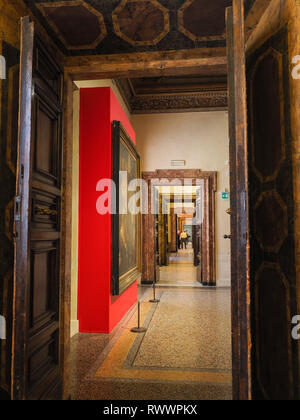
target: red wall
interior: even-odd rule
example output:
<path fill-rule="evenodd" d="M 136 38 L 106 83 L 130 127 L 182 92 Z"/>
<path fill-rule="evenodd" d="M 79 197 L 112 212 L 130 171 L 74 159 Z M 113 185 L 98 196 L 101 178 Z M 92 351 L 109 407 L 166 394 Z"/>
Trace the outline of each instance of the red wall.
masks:
<path fill-rule="evenodd" d="M 113 92 L 110 88 L 89 88 L 80 90 L 80 134 L 79 179 L 79 237 L 78 278 L 78 308 L 79 332 L 92 333 L 109 333 L 137 300 L 137 283 L 134 284 L 120 296 L 115 297 L 111 296 L 111 215 L 99 215 L 96 209 L 96 202 L 101 192 L 96 192 L 96 185 L 101 178 L 111 179 L 111 124 L 113 120 L 119 120 L 135 143 L 135 134 L 129 121 Z"/>

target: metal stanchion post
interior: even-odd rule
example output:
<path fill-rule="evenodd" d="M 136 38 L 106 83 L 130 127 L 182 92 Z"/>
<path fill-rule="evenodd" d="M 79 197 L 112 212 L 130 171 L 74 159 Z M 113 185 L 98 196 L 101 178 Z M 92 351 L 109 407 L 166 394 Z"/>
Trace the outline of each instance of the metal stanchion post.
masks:
<path fill-rule="evenodd" d="M 160 301 L 160 300 L 156 298 L 156 288 L 155 281 L 153 281 L 153 299 L 152 299 L 148 302 L 155 303 L 159 303 Z"/>
<path fill-rule="evenodd" d="M 140 300 L 138 303 L 138 327 L 135 327 L 131 329 L 131 332 L 136 333 L 143 333 L 147 331 L 147 329 L 143 327 L 140 326 Z"/>

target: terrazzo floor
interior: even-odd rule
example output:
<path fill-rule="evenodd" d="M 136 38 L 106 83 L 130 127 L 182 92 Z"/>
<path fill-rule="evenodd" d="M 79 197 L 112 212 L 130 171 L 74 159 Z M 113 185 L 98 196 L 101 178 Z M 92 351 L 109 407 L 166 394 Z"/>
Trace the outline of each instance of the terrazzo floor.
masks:
<path fill-rule="evenodd" d="M 190 248 L 186 250 L 179 250 L 177 254 L 172 254 L 169 258 L 169 266 L 160 267 L 160 279 L 157 285 L 160 286 L 168 285 L 169 286 L 180 286 L 182 285 L 194 287 L 201 287 L 200 283 L 197 282 L 197 267 L 194 266 L 193 259 L 193 249 Z"/>
<path fill-rule="evenodd" d="M 110 335 L 79 334 L 71 339 L 72 348 L 71 391 L 72 399 L 125 400 L 153 400 L 157 399 L 172 400 L 205 400 L 232 399 L 231 382 L 230 303 L 230 292 L 225 290 L 209 290 L 178 288 L 160 289 L 159 295 L 161 300 L 159 304 L 150 304 L 148 301 L 152 291 L 141 287 L 138 296 L 142 302 L 142 322 L 147 329 L 146 334 L 136 335 L 130 332 L 130 328 L 136 325 L 136 307 L 130 311 Z"/>
<path fill-rule="evenodd" d="M 180 293 L 175 290 L 168 290 L 163 292 L 146 334 L 142 342 L 133 366 L 143 367 L 176 368 L 182 369 L 225 372 L 231 373 L 231 330 L 230 307 L 230 291 L 201 291 L 185 290 Z"/>

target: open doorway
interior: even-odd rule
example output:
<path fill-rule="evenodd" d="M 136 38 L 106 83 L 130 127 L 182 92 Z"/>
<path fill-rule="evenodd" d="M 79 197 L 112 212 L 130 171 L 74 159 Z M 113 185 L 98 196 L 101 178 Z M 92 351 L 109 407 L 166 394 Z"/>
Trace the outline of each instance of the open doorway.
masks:
<path fill-rule="evenodd" d="M 199 233 L 200 225 L 200 220 L 197 221 L 196 212 L 196 191 L 197 187 L 175 187 L 156 187 L 159 200 L 159 211 L 155 218 L 155 244 L 156 262 L 159 267 L 158 276 L 156 280 L 158 286 L 168 285 L 175 286 L 181 285 L 192 286 L 197 286 L 197 267 L 199 267 L 200 279 L 202 278 L 201 274 L 200 255 L 201 250 L 196 247 L 196 228 Z M 201 234 L 199 234 L 198 244 L 201 240 Z"/>
<path fill-rule="evenodd" d="M 231 331 L 234 339 L 233 344 L 234 355 L 233 360 L 233 374 L 235 386 L 234 393 L 236 399 L 240 397 L 245 399 L 249 397 L 248 390 L 248 379 L 243 381 L 240 383 L 239 381 L 242 373 L 248 377 L 249 370 L 249 366 L 246 367 L 242 365 L 242 363 L 247 355 L 247 351 L 243 352 L 243 360 L 241 361 L 238 355 L 239 350 L 241 345 L 248 343 L 249 333 L 249 329 L 245 328 L 245 321 L 247 324 L 247 305 L 243 300 L 247 293 L 244 293 L 244 289 L 240 290 L 240 286 L 239 282 L 243 280 L 245 277 L 238 279 L 236 277 L 237 272 L 235 272 L 235 276 L 232 277 L 238 282 L 233 285 L 234 289 L 232 307 L 232 312 L 230 309 L 230 290 L 229 290 L 227 302 L 229 310 L 227 313 L 229 314 L 227 318 L 223 316 L 222 320 L 226 319 L 230 322 L 230 313 L 234 313 L 233 329 L 229 328 L 229 344 L 228 348 L 230 349 L 231 345 L 231 337 Z M 153 127 L 159 127 L 158 120 L 161 116 L 156 110 L 156 115 L 152 114 L 148 119 L 148 121 L 140 119 L 142 120 L 138 121 L 138 119 L 144 116 L 134 115 L 132 117 L 132 123 L 136 122 L 135 123 L 135 127 L 137 135 L 137 139 L 141 138 L 145 139 L 145 133 L 147 133 L 147 126 L 151 125 Z M 144 284 L 148 283 L 152 284 L 155 278 L 156 268 L 155 260 L 154 256 L 155 248 L 151 247 L 148 254 L 149 258 L 147 259 L 143 258 L 142 270 L 143 270 L 142 276 Z M 215 265 L 208 261 L 207 268 L 209 274 L 207 278 L 206 286 L 213 285 L 215 286 L 218 281 L 218 274 L 226 272 L 226 270 L 219 270 L 220 265 L 219 262 Z M 143 157 L 143 148 L 138 151 L 141 155 L 142 165 L 142 172 L 152 172 L 152 175 L 157 177 L 159 171 L 155 170 L 158 168 L 164 168 L 169 167 L 169 165 L 161 164 L 157 165 L 156 163 L 154 167 L 146 167 L 150 163 L 146 159 L 146 166 L 143 167 L 143 161 L 145 164 L 145 160 Z M 151 233 L 152 238 L 154 238 L 154 227 L 153 218 L 147 217 L 146 223 L 143 223 L 143 245 L 145 242 L 144 238 L 146 234 Z M 167 136 L 162 144 L 165 148 L 160 152 L 159 157 L 162 158 L 168 157 L 168 160 L 170 160 L 170 148 L 169 139 Z M 224 382 L 224 377 L 228 378 L 225 381 L 231 389 L 231 361 L 228 366 L 226 363 L 227 372 L 223 372 L 219 371 L 220 377 Z M 234 189 L 232 204 L 244 205 L 242 209 L 238 208 L 238 210 L 234 217 L 231 218 L 233 219 L 232 226 L 234 227 L 236 222 L 238 225 L 237 215 L 245 213 L 246 207 L 245 208 L 246 203 L 235 203 L 234 201 L 236 192 Z M 184 123 L 175 112 L 173 115 L 176 119 L 175 124 L 169 124 L 169 126 L 178 131 L 178 124 L 182 123 L 181 124 L 190 129 L 190 125 Z M 210 157 L 212 161 L 217 157 L 216 150 L 220 151 L 219 144 L 213 144 Z M 228 239 L 230 238 L 230 232 L 228 228 L 225 232 L 217 229 L 216 237 L 226 239 L 224 238 L 225 234 Z M 193 163 L 187 171 L 196 171 L 192 168 L 200 167 L 207 170 L 207 161 L 203 165 L 198 162 L 195 164 Z M 225 160 L 225 166 L 224 163 L 224 156 L 220 153 L 222 157 L 223 166 L 222 167 L 223 171 L 228 174 L 229 179 L 229 159 Z M 243 242 L 239 249 L 241 255 L 242 252 L 244 256 L 244 253 L 246 243 L 244 243 L 244 236 L 242 236 Z M 224 210 L 223 214 L 229 219 L 225 211 L 226 209 L 230 211 L 228 204 L 225 200 L 223 203 L 224 207 L 223 210 Z M 218 192 L 224 193 L 224 200 L 228 199 L 228 190 L 224 189 L 223 192 L 221 188 Z M 207 182 L 210 182 L 210 176 L 207 172 L 203 171 L 202 175 L 206 174 L 206 178 Z M 69 71 L 74 73 L 71 77 L 80 77 L 80 74 L 76 76 L 77 69 L 71 70 Z M 186 146 L 185 141 L 186 136 L 184 133 L 181 137 L 183 146 Z M 234 186 L 237 180 L 235 172 L 231 180 L 233 180 L 232 185 Z M 200 120 L 201 113 L 195 113 L 193 118 Z M 142 393 L 146 391 L 144 387 L 139 384 L 138 388 Z M 93 71 L 91 67 L 85 70 L 91 72 L 88 78 L 91 79 Z M 218 334 L 225 331 L 223 327 L 222 322 L 220 322 L 221 327 L 219 332 L 215 332 Z M 210 203 L 210 197 L 208 194 L 205 198 L 205 203 Z M 236 238 L 234 236 L 235 245 L 238 246 L 240 237 Z M 112 73 L 104 70 L 104 73 L 100 73 L 104 75 L 104 77 Z M 247 267 L 246 263 L 240 267 L 243 272 Z M 165 378 L 169 380 L 172 375 L 169 371 Z M 228 125 L 228 117 L 224 111 L 224 115 L 223 116 Z M 244 334 L 241 340 L 240 336 L 239 332 L 241 328 Z M 148 351 L 144 351 L 144 355 L 151 354 L 151 358 L 154 355 Z M 222 354 L 221 350 L 216 352 L 209 353 L 215 355 L 218 354 Z M 115 74 L 119 74 L 123 72 L 119 69 L 115 70 Z M 212 244 L 212 241 L 208 239 L 206 242 L 207 246 Z M 240 86 L 234 86 L 236 93 L 239 91 Z M 157 146 L 157 141 L 160 142 L 159 138 L 157 137 L 155 142 L 152 143 Z M 230 159 L 231 163 L 236 164 L 236 163 L 232 156 Z M 178 68 L 176 65 L 176 71 L 174 67 L 173 71 L 176 73 L 178 72 Z M 99 75 L 99 68 L 97 66 L 97 73 L 95 70 L 95 74 Z M 140 77 L 141 73 L 136 72 L 136 77 Z M 172 307 L 172 298 L 169 302 L 170 308 Z M 220 247 L 216 243 L 216 249 L 220 250 Z M 211 136 L 207 138 L 211 141 L 214 138 Z M 237 147 L 233 141 L 232 148 Z M 152 370 L 156 366 L 148 366 Z M 224 130 L 227 136 L 227 126 Z M 211 256 L 212 254 L 216 259 L 216 254 L 212 252 Z M 139 342 L 138 349 L 142 348 Z M 126 364 L 122 366 L 128 366 L 125 361 L 121 360 Z M 145 363 L 149 363 L 149 358 L 147 359 Z M 195 139 L 197 139 L 198 135 L 196 132 Z M 240 302 L 237 297 L 238 293 L 240 298 Z M 237 132 L 235 139 L 239 137 Z M 192 353 L 193 356 L 197 355 L 197 353 Z M 189 393 L 189 396 L 196 395 Z M 182 353 L 177 353 L 177 357 Z M 151 376 L 153 380 L 153 373 L 149 376 Z M 241 101 L 242 103 L 244 100 L 244 96 Z M 231 113 L 235 112 L 232 108 Z M 147 153 L 148 157 L 152 155 Z M 239 311 L 236 310 L 239 305 Z M 178 314 L 183 312 L 179 310 Z M 137 389 L 132 393 L 136 395 L 135 393 Z M 243 49 L 241 48 L 238 50 L 243 51 Z M 138 150 L 140 145 L 137 144 Z M 148 277 L 144 276 L 145 272 Z M 209 103 L 217 103 L 212 101 Z M 143 133 L 140 137 L 139 133 Z M 190 160 L 194 163 L 194 160 L 192 159 Z M 215 203 L 215 199 L 211 202 Z M 203 271 L 203 263 L 201 266 Z M 211 271 L 209 267 L 213 267 Z M 168 319 L 167 315 L 164 319 Z M 98 368 L 97 372 L 99 372 L 99 364 Z M 228 395 L 232 393 L 230 390 Z M 195 154 L 195 156 L 199 157 L 200 156 Z M 215 218 L 218 219 L 218 214 Z M 230 353 L 226 352 L 227 356 Z M 243 175 L 239 173 L 240 177 Z M 188 336 L 186 341 L 188 343 Z M 215 266 L 215 272 L 213 271 Z M 129 353 L 131 355 L 131 349 Z M 206 354 L 203 351 L 202 354 Z M 204 372 L 201 370 L 201 374 Z M 181 380 L 182 378 L 181 374 L 180 376 Z M 234 167 L 235 171 L 237 169 Z M 215 188 L 215 193 L 217 190 Z M 207 302 L 210 300 L 208 298 Z M 197 326 L 201 325 L 201 321 L 199 325 Z M 215 342 L 217 340 L 212 340 Z M 141 355 L 141 360 L 143 359 Z M 217 297 L 217 294 L 214 295 Z M 244 321 L 244 324 L 241 322 Z M 207 369 L 207 366 L 204 368 Z M 204 67 L 208 65 L 206 64 Z M 154 357 L 154 361 L 156 360 Z M 223 193 L 222 198 L 223 200 Z M 228 148 L 228 142 L 227 145 Z M 229 276 L 230 279 L 230 273 Z"/>
<path fill-rule="evenodd" d="M 172 170 L 168 169 L 151 172 L 144 172 L 143 177 L 152 193 L 155 201 L 153 214 L 151 214 L 151 208 L 152 203 L 148 203 L 148 214 L 143 217 L 144 236 L 143 255 L 144 264 L 142 282 L 146 284 L 152 281 L 150 276 L 157 285 L 167 284 L 197 286 L 216 286 L 217 268 L 224 278 L 218 278 L 218 286 L 225 286 L 230 287 L 230 280 L 225 278 L 226 273 L 224 267 L 218 267 L 221 263 L 221 258 L 216 255 L 216 241 L 218 245 L 218 250 L 227 248 L 226 253 L 222 257 L 222 263 L 227 264 L 227 273 L 230 273 L 230 254 L 228 245 L 223 238 L 216 238 L 216 223 L 219 230 L 226 231 L 229 227 L 229 219 L 223 211 L 224 203 L 219 199 L 221 195 L 217 194 L 217 172 L 204 172 L 200 170 Z M 226 190 L 226 179 L 224 171 L 219 173 L 220 183 L 225 183 L 224 190 Z M 186 136 L 187 145 L 193 137 Z M 226 152 L 226 135 L 223 140 L 225 145 L 224 152 Z M 154 248 L 154 262 L 152 258 L 152 248 Z M 219 215 L 216 222 L 216 208 Z M 164 130 L 169 130 L 167 124 Z M 201 117 L 206 120 L 204 113 Z M 202 152 L 204 155 L 205 144 Z M 154 225 L 154 229 L 148 229 Z"/>
<path fill-rule="evenodd" d="M 64 134 L 66 141 L 64 144 L 64 171 L 63 182 L 62 217 L 63 232 L 62 239 L 62 247 L 63 251 L 62 260 L 62 287 L 61 296 L 57 297 L 57 301 L 61 301 L 62 305 L 61 312 L 62 315 L 59 327 L 61 327 L 60 336 L 63 338 L 62 343 L 62 356 L 67 360 L 63 360 L 65 371 L 67 368 L 68 349 L 69 337 L 69 308 L 70 302 L 69 293 L 69 289 L 71 253 L 72 230 L 70 214 L 72 199 L 72 193 L 68 187 L 68 180 L 72 185 L 72 174 L 69 173 L 72 171 L 72 154 L 73 142 L 70 126 L 70 117 L 73 91 L 72 80 L 80 80 L 80 76 L 76 75 L 77 70 L 72 70 L 70 67 L 65 70 L 66 79 L 65 84 L 66 89 L 65 116 L 66 121 Z M 241 343 L 238 338 L 240 334 L 237 334 L 241 319 L 238 319 L 238 324 L 234 331 L 238 341 L 235 350 L 238 350 Z M 88 67 L 89 75 L 84 77 L 92 79 L 93 67 Z M 235 298 L 233 303 L 235 308 L 241 301 Z M 20 323 L 16 322 L 16 331 L 20 333 Z M 109 294 L 112 305 L 117 301 Z M 173 63 L 173 72 L 178 70 L 176 63 Z M 24 255 L 27 251 L 20 248 L 19 251 Z M 211 270 L 209 280 L 214 278 Z M 207 59 L 209 63 L 209 57 L 204 59 L 207 67 Z M 242 313 L 245 308 L 243 306 L 240 308 Z M 30 88 L 27 92 L 29 100 Z M 46 213 L 41 214 L 48 216 L 50 212 Z M 13 374 L 17 374 L 17 369 L 15 369 Z M 25 396 L 25 391 L 23 386 L 22 391 Z M 45 260 L 50 267 L 49 260 Z M 72 79 L 69 75 L 73 72 Z M 23 363 L 21 358 L 19 365 Z M 249 372 L 245 368 L 243 372 Z M 22 276 L 17 279 L 23 280 Z M 99 72 L 98 63 L 96 66 Z M 198 164 L 192 167 L 199 167 Z M 246 264 L 242 268 L 246 269 Z M 238 287 L 235 292 L 239 292 Z M 247 332 L 247 328 L 242 330 Z M 240 377 L 237 373 L 235 377 Z M 67 381 L 64 382 L 66 387 Z M 161 72 L 162 67 L 159 67 Z M 209 175 L 207 179 L 209 182 Z M 209 270 L 210 265 L 207 266 Z M 59 334 L 56 335 L 58 339 Z"/>
<path fill-rule="evenodd" d="M 198 399 L 205 397 L 216 398 L 218 394 L 225 399 L 230 398 L 232 385 L 231 364 L 230 276 L 221 278 L 225 272 L 222 267 L 226 254 L 226 272 L 230 274 L 230 243 L 222 237 L 229 232 L 228 200 L 222 198 L 222 193 L 229 189 L 228 162 L 229 146 L 227 113 L 223 110 L 204 112 L 175 112 L 168 114 L 148 114 L 132 115 L 126 110 L 114 82 L 104 81 L 77 83 L 82 91 L 74 93 L 83 97 L 80 110 L 80 123 L 89 122 L 88 129 L 92 128 L 93 136 L 84 134 L 82 129 L 79 153 L 87 153 L 85 172 L 92 173 L 92 166 L 98 175 L 100 158 L 94 163 L 92 159 L 99 150 L 94 142 L 92 148 L 85 149 L 94 139 L 105 122 L 99 124 L 99 108 L 104 114 L 103 97 L 109 92 L 117 98 L 128 120 L 122 115 L 124 125 L 129 121 L 136 133 L 136 147 L 141 158 L 142 178 L 149 187 L 149 194 L 155 196 L 154 211 L 150 209 L 142 216 L 142 278 L 138 285 L 138 298 L 141 303 L 142 322 L 147 331 L 142 337 L 134 339 L 130 335 L 130 328 L 137 318 L 136 307 L 126 307 L 128 293 L 117 297 L 109 297 L 109 304 L 117 306 L 121 300 L 125 308 L 124 314 L 130 310 L 131 318 L 116 324 L 117 330 L 93 330 L 83 326 L 83 319 L 79 320 L 82 329 L 72 338 L 77 356 L 86 348 L 96 345 L 98 353 L 103 355 L 111 343 L 111 334 L 116 334 L 118 344 L 109 354 L 114 354 L 114 369 L 109 369 L 107 355 L 96 359 L 89 374 L 92 381 L 126 379 L 131 382 L 129 395 L 139 395 L 149 389 L 151 381 L 159 381 L 166 389 L 166 397 L 174 399 L 174 387 L 182 387 L 182 381 L 188 381 L 189 396 Z M 91 289 L 95 301 L 99 302 L 99 296 L 104 294 L 104 281 L 100 289 L 88 281 L 92 278 L 83 273 L 81 265 L 80 273 L 82 280 L 77 293 L 82 302 L 84 297 L 91 314 L 91 300 L 84 289 L 83 282 Z M 185 164 L 184 169 L 172 169 L 172 161 L 179 157 L 179 140 L 185 134 L 185 143 L 180 152 Z M 154 278 L 158 288 L 157 295 L 160 301 L 154 306 L 149 306 Z M 156 167 L 158 157 L 162 158 L 164 146 L 171 150 L 159 167 L 168 169 L 150 170 Z M 108 263 L 103 256 L 104 248 L 99 255 L 99 261 L 87 265 L 94 269 L 99 262 Z M 86 199 L 83 204 L 91 218 L 90 205 L 93 210 L 95 203 Z M 80 381 L 80 395 L 88 395 L 88 386 Z M 81 245 L 79 236 L 79 247 L 92 254 L 98 248 Z M 173 350 L 172 355 L 164 343 L 169 334 Z M 95 324 L 101 310 L 98 305 L 94 316 L 90 318 Z M 109 395 L 115 399 L 117 387 L 111 386 Z M 128 344 L 123 353 L 119 345 L 123 338 Z M 151 385 L 154 395 L 159 398 L 159 387 Z M 84 175 L 79 170 L 75 174 L 84 184 Z M 88 222 L 83 218 L 83 231 L 90 229 Z M 104 135 L 98 139 L 108 145 L 110 140 Z M 174 123 L 177 119 L 177 137 L 174 136 Z M 101 241 L 103 246 L 109 235 L 103 235 Z M 227 290 L 222 289 L 222 280 L 227 282 Z M 194 331 L 192 349 L 190 331 Z M 93 224 L 93 238 L 98 237 Z M 72 300 L 72 307 L 76 309 L 78 303 Z M 191 129 L 191 133 L 185 133 L 187 126 Z M 218 145 L 219 153 L 212 154 Z M 212 328 L 216 321 L 218 325 L 216 329 Z M 182 235 L 178 241 L 178 230 Z M 144 387 L 139 386 L 142 378 Z M 75 212 L 73 222 L 78 218 Z M 172 386 L 165 385 L 171 380 Z M 193 169 L 199 167 L 210 170 Z M 100 387 L 98 398 L 102 396 Z M 222 259 L 218 253 L 223 252 Z M 150 198 L 148 205 L 152 205 Z"/>
<path fill-rule="evenodd" d="M 159 212 L 155 217 L 155 244 L 156 262 L 159 267 L 157 282 L 158 286 L 168 285 L 169 286 L 177 286 L 182 285 L 196 287 L 202 280 L 201 257 L 201 226 L 200 215 L 196 216 L 196 195 L 197 187 L 178 187 L 157 187 L 159 199 Z M 196 281 L 199 277 L 200 282 Z"/>

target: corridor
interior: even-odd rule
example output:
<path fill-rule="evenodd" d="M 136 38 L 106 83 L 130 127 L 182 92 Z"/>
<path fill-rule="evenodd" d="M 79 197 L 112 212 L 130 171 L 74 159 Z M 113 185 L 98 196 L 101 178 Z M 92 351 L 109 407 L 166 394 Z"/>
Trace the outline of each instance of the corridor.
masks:
<path fill-rule="evenodd" d="M 200 283 L 197 282 L 197 267 L 194 266 L 194 252 L 192 248 L 190 243 L 187 250 L 183 249 L 173 254 L 169 258 L 169 265 L 167 266 L 160 267 L 160 279 L 157 285 L 160 286 L 183 286 L 200 287 Z"/>
<path fill-rule="evenodd" d="M 72 338 L 72 399 L 98 399 L 111 400 L 118 399 L 141 400 L 145 399 L 182 400 L 206 400 L 231 399 L 231 339 L 230 290 L 211 290 L 180 288 L 162 288 L 159 292 L 160 303 L 154 304 L 148 303 L 153 291 L 148 288 L 140 288 L 142 323 L 147 330 L 145 334 L 134 334 L 129 330 L 137 324 L 136 306 L 109 335 L 87 334 L 79 334 Z"/>

